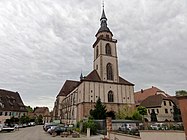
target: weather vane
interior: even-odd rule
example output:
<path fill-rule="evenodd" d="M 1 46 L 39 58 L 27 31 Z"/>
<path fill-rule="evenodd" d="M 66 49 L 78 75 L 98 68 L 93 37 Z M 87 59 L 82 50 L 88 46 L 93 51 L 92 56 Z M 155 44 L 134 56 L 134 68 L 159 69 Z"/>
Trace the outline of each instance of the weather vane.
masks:
<path fill-rule="evenodd" d="M 104 9 L 104 0 L 102 2 L 102 6 Z"/>

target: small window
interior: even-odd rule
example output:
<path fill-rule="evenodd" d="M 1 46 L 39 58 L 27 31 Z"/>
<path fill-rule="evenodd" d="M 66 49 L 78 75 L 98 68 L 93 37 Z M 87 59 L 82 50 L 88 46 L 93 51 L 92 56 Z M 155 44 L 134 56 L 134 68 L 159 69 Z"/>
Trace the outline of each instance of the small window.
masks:
<path fill-rule="evenodd" d="M 7 112 L 5 112 L 5 116 L 7 116 Z"/>
<path fill-rule="evenodd" d="M 157 113 L 159 113 L 159 109 L 157 109 Z"/>
<path fill-rule="evenodd" d="M 108 93 L 108 102 L 114 102 L 113 93 L 114 92 L 110 91 Z"/>
<path fill-rule="evenodd" d="M 96 65 L 96 70 L 98 70 L 98 65 Z"/>
<path fill-rule="evenodd" d="M 106 35 L 106 38 L 109 39 L 109 35 Z"/>
<path fill-rule="evenodd" d="M 3 114 L 3 112 L 0 112 L 0 116 L 4 115 Z"/>
<path fill-rule="evenodd" d="M 172 106 L 171 100 L 169 103 L 170 106 Z"/>
<path fill-rule="evenodd" d="M 166 101 L 164 101 L 164 106 L 166 106 Z"/>
<path fill-rule="evenodd" d="M 98 46 L 96 48 L 96 59 L 98 57 L 99 53 Z"/>
<path fill-rule="evenodd" d="M 167 114 L 168 113 L 168 109 L 165 109 L 165 113 Z"/>

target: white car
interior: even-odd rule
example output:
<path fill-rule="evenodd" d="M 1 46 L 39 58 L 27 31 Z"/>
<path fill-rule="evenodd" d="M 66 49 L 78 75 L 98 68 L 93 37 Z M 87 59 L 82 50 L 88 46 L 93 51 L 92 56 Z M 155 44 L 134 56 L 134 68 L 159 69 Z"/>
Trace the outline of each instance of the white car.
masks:
<path fill-rule="evenodd" d="M 1 132 L 3 128 L 3 124 L 0 124 L 0 130 Z"/>

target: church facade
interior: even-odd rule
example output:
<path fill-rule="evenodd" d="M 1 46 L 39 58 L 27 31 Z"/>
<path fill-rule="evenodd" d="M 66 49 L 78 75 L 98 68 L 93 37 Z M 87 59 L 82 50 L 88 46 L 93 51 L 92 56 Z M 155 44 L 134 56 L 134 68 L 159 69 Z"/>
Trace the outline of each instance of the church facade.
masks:
<path fill-rule="evenodd" d="M 130 106 L 134 106 L 134 84 L 131 83 L 119 76 L 118 62 L 117 49 L 117 40 L 113 39 L 113 35 L 107 25 L 107 19 L 103 8 L 101 19 L 100 20 L 101 24 L 99 29 L 95 36 L 96 36 L 96 40 L 93 45 L 94 54 L 93 69 L 86 77 L 81 76 L 79 81 L 66 80 L 62 88 L 57 96 L 55 101 L 53 113 L 54 119 L 59 119 L 63 121 L 68 121 L 68 123 L 72 123 L 88 117 L 89 115 L 89 111 L 94 108 L 96 101 L 100 98 L 102 103 L 106 105 L 107 111 L 111 111 L 118 112 L 120 108 L 124 106 L 124 104 L 128 104 Z"/>

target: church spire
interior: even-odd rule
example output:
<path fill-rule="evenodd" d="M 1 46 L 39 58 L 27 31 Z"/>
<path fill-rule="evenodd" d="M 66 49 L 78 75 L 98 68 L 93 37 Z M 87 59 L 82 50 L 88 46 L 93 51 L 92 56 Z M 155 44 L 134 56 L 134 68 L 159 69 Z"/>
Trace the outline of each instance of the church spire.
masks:
<path fill-rule="evenodd" d="M 100 24 L 101 22 L 100 27 L 96 35 L 96 36 L 101 32 L 108 32 L 112 34 L 112 33 L 108 27 L 107 26 L 107 20 L 104 8 L 104 1 L 103 3 L 103 7 L 102 14 L 100 20 Z"/>
<path fill-rule="evenodd" d="M 103 3 L 103 8 L 102 15 L 100 21 L 104 20 L 108 21 L 107 20 L 104 9 L 104 0 Z"/>

